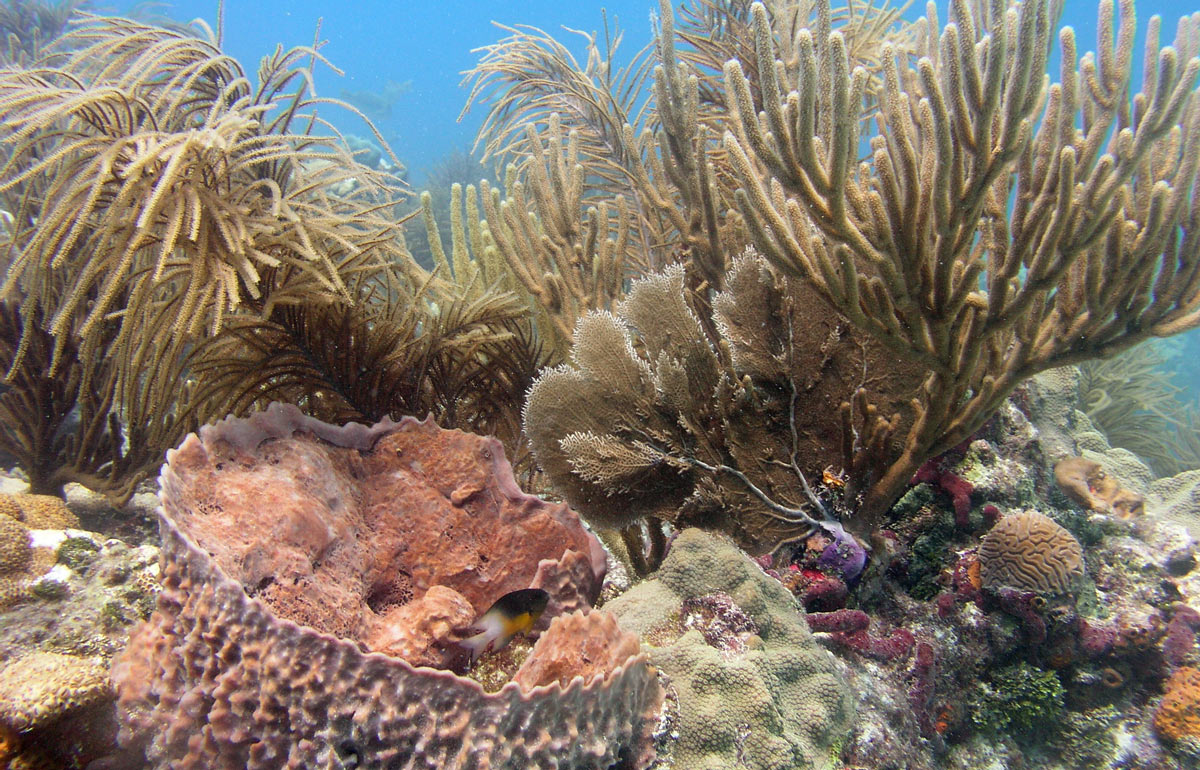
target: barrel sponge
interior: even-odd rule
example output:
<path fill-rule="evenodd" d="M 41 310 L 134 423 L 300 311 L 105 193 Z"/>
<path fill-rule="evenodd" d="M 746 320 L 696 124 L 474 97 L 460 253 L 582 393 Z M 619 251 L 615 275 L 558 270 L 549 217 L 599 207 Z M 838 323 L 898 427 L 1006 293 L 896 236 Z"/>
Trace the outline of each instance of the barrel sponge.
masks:
<path fill-rule="evenodd" d="M 1041 594 L 1072 594 L 1083 573 L 1083 553 L 1080 544 L 1071 533 L 1043 514 L 1032 511 L 1007 516 L 998 521 L 983 539 L 979 549 L 979 556 L 983 586 L 989 590 L 995 590 L 1006 586 L 1025 591 L 1032 591 Z"/>
<path fill-rule="evenodd" d="M 608 617 L 588 618 L 588 603 L 603 576 L 591 555 L 598 546 L 567 507 L 522 494 L 497 442 L 414 420 L 338 427 L 306 418 L 293 408 L 274 408 L 246 420 L 228 420 L 190 437 L 170 453 L 160 481 L 161 584 L 157 611 L 136 631 L 112 670 L 122 722 L 120 744 L 144 757 L 143 767 L 282 768 L 525 768 L 599 770 L 620 766 L 636 770 L 650 764 L 662 692 L 645 653 Z M 427 667 L 371 646 L 397 614 L 439 588 L 478 609 L 509 590 L 533 586 L 551 593 L 548 629 L 526 661 L 535 683 L 509 682 L 494 693 L 444 667 Z M 444 634 L 436 630 L 421 660 L 435 660 Z M 539 650 L 554 658 L 539 667 Z"/>
<path fill-rule="evenodd" d="M 763 768 L 823 768 L 829 766 L 832 747 L 843 737 L 853 718 L 853 698 L 842 680 L 836 676 L 833 657 L 813 639 L 792 596 L 723 536 L 687 528 L 674 541 L 667 557 L 657 574 L 604 606 L 625 628 L 639 633 L 654 665 L 660 669 L 675 688 L 679 712 L 673 756 L 674 765 L 696 770 L 721 770 L 732 767 Z M 684 606 L 686 600 L 721 594 L 729 596 L 757 627 L 757 633 L 743 646 L 723 648 L 703 633 Z"/>

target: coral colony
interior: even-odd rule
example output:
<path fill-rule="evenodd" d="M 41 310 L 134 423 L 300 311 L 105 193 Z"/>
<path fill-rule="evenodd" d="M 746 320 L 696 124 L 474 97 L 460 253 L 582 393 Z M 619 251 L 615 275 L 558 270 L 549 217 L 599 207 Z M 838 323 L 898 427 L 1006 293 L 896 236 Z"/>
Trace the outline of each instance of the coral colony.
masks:
<path fill-rule="evenodd" d="M 1060 768 L 1064 770 L 1200 768 L 1200 454 L 1194 417 L 1163 381 L 1164 352 L 1138 344 L 1200 327 L 1200 16 L 1148 20 L 1138 55 L 1133 0 L 1100 2 L 1094 41 L 1079 38 L 1050 0 L 955 0 L 910 22 L 889 4 L 659 2 L 653 47 L 622 67 L 612 37 L 586 36 L 583 60 L 536 27 L 510 27 L 469 72 L 468 108 L 485 111 L 479 146 L 509 167 L 501 184 L 485 181 L 407 200 L 398 158 L 383 140 L 324 134 L 309 71 L 323 62 L 314 48 L 264 58 L 255 84 L 212 36 L 128 19 L 71 15 L 81 4 L 14 0 L 0 9 L 2 279 L 0 296 L 0 556 L 0 764 L 14 768 L 390 768 L 619 770 Z M 419 219 L 429 245 L 422 261 L 407 246 Z M 1152 411 L 1162 434 L 1129 427 Z"/>

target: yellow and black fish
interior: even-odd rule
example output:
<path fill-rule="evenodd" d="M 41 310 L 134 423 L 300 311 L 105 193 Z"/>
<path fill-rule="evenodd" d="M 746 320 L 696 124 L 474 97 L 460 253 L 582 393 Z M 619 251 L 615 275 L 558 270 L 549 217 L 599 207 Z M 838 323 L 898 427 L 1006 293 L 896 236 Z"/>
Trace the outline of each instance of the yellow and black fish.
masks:
<path fill-rule="evenodd" d="M 471 666 L 475 663 L 484 652 L 490 650 L 494 652 L 503 649 L 517 634 L 528 631 L 537 621 L 547 606 L 549 597 L 545 590 L 532 588 L 513 591 L 499 598 L 472 626 L 481 632 L 459 643 L 471 653 Z"/>

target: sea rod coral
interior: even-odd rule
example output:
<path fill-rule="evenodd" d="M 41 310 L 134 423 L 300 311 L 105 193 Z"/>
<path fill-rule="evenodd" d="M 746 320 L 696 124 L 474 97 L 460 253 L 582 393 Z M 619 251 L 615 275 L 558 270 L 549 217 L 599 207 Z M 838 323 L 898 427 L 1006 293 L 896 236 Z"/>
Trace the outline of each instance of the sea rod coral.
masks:
<path fill-rule="evenodd" d="M 884 470 L 864 478 L 857 530 L 868 531 L 925 459 L 956 445 L 978 428 L 1022 379 L 1045 369 L 1124 349 L 1153 336 L 1170 335 L 1200 325 L 1200 212 L 1195 183 L 1200 162 L 1200 98 L 1195 90 L 1200 69 L 1200 15 L 1182 19 L 1174 47 L 1159 48 L 1161 20 L 1150 20 L 1142 91 L 1131 88 L 1135 24 L 1133 0 L 1100 3 L 1098 51 L 1077 57 L 1075 32 L 1068 26 L 1058 33 L 1062 66 L 1056 84 L 1044 78 L 1059 7 L 1050 1 L 951 3 L 950 21 L 940 33 L 932 4 L 912 60 L 893 46 L 884 46 L 882 91 L 869 160 L 859 165 L 859 108 L 869 72 L 849 67 L 843 36 L 802 31 L 798 67 L 777 63 L 765 6 L 754 5 L 755 50 L 761 102 L 756 104 L 741 62 L 730 61 L 724 69 L 733 116 L 723 142 L 742 185 L 738 206 L 763 255 L 781 270 L 802 277 L 831 307 L 903 358 L 922 362 L 928 372 L 916 402 L 916 415 Z"/>
<path fill-rule="evenodd" d="M 1133 83 L 1135 20 L 1132 0 L 1099 5 L 1097 51 L 1079 56 L 1074 29 L 1058 32 L 1060 70 L 1048 78 L 1059 6 L 1049 0 L 1015 3 L 980 0 L 951 3 L 949 22 L 943 26 L 933 4 L 905 39 L 885 40 L 867 63 L 822 2 L 786 36 L 766 4 L 752 4 L 748 13 L 738 54 L 724 64 L 724 80 L 713 79 L 675 51 L 678 40 L 665 3 L 656 49 L 655 104 L 667 134 L 639 149 L 649 160 L 642 172 L 673 192 L 659 201 L 688 208 L 691 229 L 674 236 L 695 318 L 723 368 L 735 353 L 723 347 L 714 299 L 725 290 L 730 258 L 744 251 L 730 233 L 742 233 L 780 276 L 795 279 L 785 291 L 796 303 L 821 309 L 837 327 L 842 344 L 879 345 L 897 365 L 865 368 L 832 403 L 843 415 L 846 450 L 833 466 L 848 530 L 864 539 L 880 529 L 881 518 L 925 461 L 961 443 L 981 427 L 1018 383 L 1039 371 L 1116 352 L 1154 336 L 1171 335 L 1200 325 L 1200 224 L 1195 187 L 1200 155 L 1200 108 L 1195 85 L 1200 71 L 1200 16 L 1182 19 L 1174 46 L 1161 46 L 1162 21 L 1150 19 L 1141 87 Z M 696 474 L 696 461 L 737 469 L 763 491 L 745 467 L 704 458 L 709 447 L 720 448 L 732 421 L 713 420 L 693 426 L 702 437 L 681 463 L 678 453 L 652 453 L 685 476 Z M 546 98 L 517 77 L 493 114 L 492 137 L 506 115 L 543 113 Z M 543 436 L 541 455 L 561 453 L 580 467 L 566 490 L 590 481 L 581 441 L 567 433 Z M 776 411 L 772 426 L 791 414 L 828 412 L 830 394 L 811 402 L 801 380 L 791 377 L 796 407 Z M 793 438 L 782 428 L 784 465 L 795 465 L 812 485 L 829 460 L 787 450 Z M 691 338 L 666 344 L 648 365 L 657 371 L 696 348 Z M 687 197 L 694 179 L 711 210 L 735 180 L 729 210 L 700 212 Z M 880 387 L 874 378 L 910 367 L 920 372 L 913 382 Z M 807 508 L 820 519 L 809 495 L 769 498 L 782 509 Z M 750 377 L 744 401 L 781 396 Z M 500 64 L 481 63 L 479 78 L 498 88 Z M 648 457 L 644 439 L 630 439 L 622 457 Z M 798 336 L 794 346 L 817 349 L 828 341 L 819 335 Z M 622 480 L 629 498 L 650 487 L 632 477 Z M 675 492 L 660 466 L 646 477 Z M 690 122 L 692 135 L 671 135 L 667 127 Z M 743 421 L 753 432 L 755 411 L 747 408 Z M 737 488 L 736 475 L 725 472 L 724 486 Z M 550 119 L 543 135 L 563 131 Z M 743 482 L 739 496 L 756 494 Z"/>
<path fill-rule="evenodd" d="M 604 574 L 604 553 L 570 510 L 521 493 L 498 441 L 439 428 L 428 420 L 333 426 L 279 406 L 246 420 L 231 418 L 191 436 L 169 455 L 161 480 L 162 590 L 157 611 L 135 635 L 113 671 L 123 718 L 123 743 L 143 750 L 149 766 L 296 767 L 581 768 L 644 767 L 654 755 L 648 739 L 663 695 L 635 639 L 601 611 L 586 613 Z M 503 593 L 524 587 L 542 588 L 550 597 L 540 628 L 549 625 L 512 681 L 495 693 L 449 671 L 472 619 Z"/>

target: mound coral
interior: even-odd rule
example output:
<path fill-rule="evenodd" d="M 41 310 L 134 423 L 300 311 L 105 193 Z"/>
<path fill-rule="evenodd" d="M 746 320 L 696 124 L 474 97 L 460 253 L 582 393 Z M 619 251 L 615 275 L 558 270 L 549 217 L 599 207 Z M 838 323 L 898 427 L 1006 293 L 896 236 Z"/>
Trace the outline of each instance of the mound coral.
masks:
<path fill-rule="evenodd" d="M 675 687 L 679 711 L 673 755 L 674 766 L 691 770 L 725 770 L 729 768 L 826 768 L 833 749 L 854 717 L 850 692 L 835 673 L 832 657 L 814 640 L 791 596 L 724 537 L 689 528 L 678 535 L 656 576 L 605 605 L 624 626 L 642 635 L 653 662 Z M 714 623 L 710 613 L 695 608 L 700 599 L 711 610 L 730 598 L 739 611 L 724 628 L 745 628 L 747 633 L 718 635 L 706 632 Z"/>
<path fill-rule="evenodd" d="M 170 455 L 161 480 L 162 590 L 157 611 L 133 638 L 112 672 L 119 689 L 123 745 L 142 748 L 149 766 L 309 767 L 326 766 L 388 767 L 410 762 L 441 768 L 525 766 L 576 768 L 641 767 L 653 756 L 648 740 L 662 694 L 645 658 L 611 622 L 578 618 L 596 596 L 603 575 L 604 553 L 566 506 L 547 503 L 520 492 L 498 442 L 413 420 L 337 427 L 303 416 L 294 407 L 274 407 L 247 420 L 229 419 L 191 436 Z M 395 621 L 410 624 L 428 595 L 438 593 L 436 607 L 464 604 L 471 618 L 507 591 L 533 586 L 550 593 L 546 633 L 524 665 L 537 669 L 539 659 L 554 661 L 489 695 L 474 681 L 375 651 L 390 644 Z M 465 631 L 450 619 L 428 624 L 428 639 L 406 638 L 402 647 L 422 649 L 423 661 L 453 665 L 456 641 Z M 593 661 L 569 665 L 555 638 Z"/>
<path fill-rule="evenodd" d="M 78 517 L 70 510 L 62 499 L 54 495 L 30 494 L 0 494 L 0 514 L 22 522 L 31 529 L 56 529 L 77 528 L 80 523 Z"/>
<path fill-rule="evenodd" d="M 6 574 L 22 570 L 29 564 L 31 557 L 31 548 L 29 540 L 29 532 L 26 526 L 20 522 L 6 516 L 0 515 L 0 574 Z"/>
<path fill-rule="evenodd" d="M 31 651 L 14 657 L 0 668 L 0 766 L 17 770 L 23 768 L 82 768 L 111 751 L 116 731 L 113 719 L 113 694 L 106 667 L 81 657 L 44 651 Z"/>
<path fill-rule="evenodd" d="M 0 672 L 0 720 L 10 729 L 19 733 L 43 727 L 71 712 L 106 700 L 111 694 L 107 673 L 104 668 L 77 657 L 49 652 L 33 652 L 8 662 Z"/>
<path fill-rule="evenodd" d="M 25 572 L 30 564 L 33 556 L 27 527 L 20 521 L 0 513 L 0 610 L 16 603 L 25 593 Z"/>
<path fill-rule="evenodd" d="M 983 539 L 979 548 L 982 581 L 985 589 L 996 591 L 1004 587 L 1041 594 L 1070 594 L 1083 574 L 1083 555 L 1081 546 L 1074 536 L 1047 516 L 1031 511 L 1002 517 Z"/>

